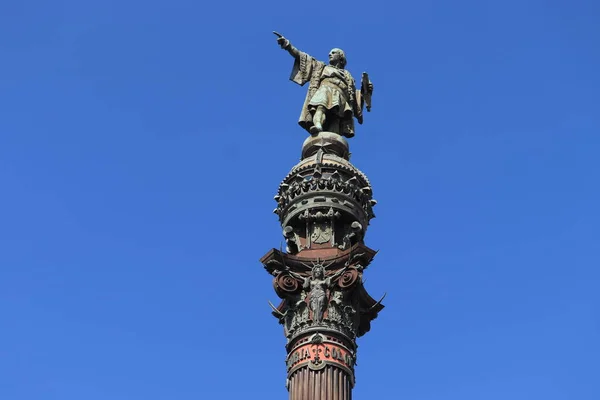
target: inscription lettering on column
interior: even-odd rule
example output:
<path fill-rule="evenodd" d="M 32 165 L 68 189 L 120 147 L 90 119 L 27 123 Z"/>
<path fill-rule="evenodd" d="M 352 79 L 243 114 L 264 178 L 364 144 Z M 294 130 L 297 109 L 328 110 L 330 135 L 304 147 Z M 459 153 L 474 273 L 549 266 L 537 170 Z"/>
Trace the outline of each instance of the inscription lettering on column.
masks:
<path fill-rule="evenodd" d="M 353 369 L 354 363 L 354 356 L 347 350 L 337 345 L 329 343 L 315 344 L 311 343 L 307 343 L 293 351 L 289 356 L 286 362 L 288 371 L 300 365 L 308 364 L 312 361 L 314 363 L 319 363 L 324 362 L 330 364 L 337 364 L 349 369 Z"/>

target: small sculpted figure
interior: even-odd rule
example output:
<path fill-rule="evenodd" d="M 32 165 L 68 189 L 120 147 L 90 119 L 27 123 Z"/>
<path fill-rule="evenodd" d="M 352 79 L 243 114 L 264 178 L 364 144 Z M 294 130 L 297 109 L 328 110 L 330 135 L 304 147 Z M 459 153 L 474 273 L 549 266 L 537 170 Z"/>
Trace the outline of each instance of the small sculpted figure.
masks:
<path fill-rule="evenodd" d="M 331 288 L 334 280 L 343 274 L 347 269 L 347 267 L 342 269 L 336 273 L 329 277 L 325 277 L 325 272 L 322 264 L 317 264 L 313 267 L 311 277 L 306 277 L 290 271 L 290 274 L 303 282 L 303 289 L 309 289 L 309 307 L 313 314 L 313 324 L 321 324 L 327 304 L 327 290 Z"/>
<path fill-rule="evenodd" d="M 345 235 L 344 235 L 342 244 L 337 247 L 340 249 L 345 250 L 352 246 L 352 244 L 360 240 L 360 236 L 362 231 L 362 225 L 358 221 L 354 221 L 351 225 L 351 232 Z"/>
<path fill-rule="evenodd" d="M 363 121 L 363 105 L 367 103 L 367 110 L 370 110 L 370 100 L 374 85 L 369 80 L 367 75 L 363 74 L 362 85 L 361 89 L 357 90 L 354 78 L 345 68 L 347 61 L 343 50 L 335 48 L 330 51 L 328 65 L 299 50 L 292 45 L 289 40 L 278 33 L 274 32 L 278 36 L 277 43 L 293 57 L 295 61 L 290 79 L 301 86 L 309 82 L 308 92 L 300 115 L 299 124 L 313 136 L 323 131 L 333 132 L 349 138 L 355 135 L 353 116 L 357 119 L 360 125 Z"/>

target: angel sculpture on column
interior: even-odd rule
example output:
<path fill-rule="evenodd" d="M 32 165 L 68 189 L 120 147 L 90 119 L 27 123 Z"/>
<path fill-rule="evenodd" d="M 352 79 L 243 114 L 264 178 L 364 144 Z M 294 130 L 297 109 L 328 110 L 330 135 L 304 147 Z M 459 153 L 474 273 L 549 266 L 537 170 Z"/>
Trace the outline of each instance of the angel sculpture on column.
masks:
<path fill-rule="evenodd" d="M 313 313 L 313 324 L 321 324 L 324 312 L 327 306 L 327 295 L 326 291 L 332 286 L 333 281 L 347 271 L 349 267 L 345 267 L 329 277 L 325 277 L 324 265 L 317 263 L 312 269 L 312 277 L 305 277 L 292 271 L 289 271 L 290 275 L 302 281 L 304 289 L 310 289 L 309 293 L 310 297 L 309 302 L 309 308 Z"/>

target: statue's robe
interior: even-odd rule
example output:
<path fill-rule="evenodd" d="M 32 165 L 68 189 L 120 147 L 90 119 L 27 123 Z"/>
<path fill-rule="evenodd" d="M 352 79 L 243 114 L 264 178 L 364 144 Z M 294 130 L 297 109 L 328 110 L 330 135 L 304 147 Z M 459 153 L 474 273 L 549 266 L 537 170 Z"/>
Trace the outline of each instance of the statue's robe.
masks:
<path fill-rule="evenodd" d="M 335 119 L 339 120 L 339 134 L 348 137 L 354 136 L 354 115 L 362 124 L 362 101 L 360 91 L 356 89 L 355 81 L 349 72 L 344 69 L 340 69 L 317 60 L 306 53 L 300 52 L 300 56 L 295 60 L 290 80 L 302 86 L 309 81 L 309 86 L 299 119 L 299 125 L 308 131 L 313 124 L 313 116 L 318 106 L 324 106 L 326 110 L 325 130 L 327 130 L 328 123 Z"/>

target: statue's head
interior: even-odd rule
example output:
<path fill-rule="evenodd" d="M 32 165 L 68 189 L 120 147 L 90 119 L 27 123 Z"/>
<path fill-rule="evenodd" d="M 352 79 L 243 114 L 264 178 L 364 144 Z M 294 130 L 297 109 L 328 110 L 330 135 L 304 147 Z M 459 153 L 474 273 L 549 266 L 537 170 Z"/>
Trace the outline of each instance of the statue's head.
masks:
<path fill-rule="evenodd" d="M 313 269 L 312 273 L 314 278 L 319 279 L 323 279 L 324 277 L 324 269 L 323 265 L 319 264 L 316 264 L 313 268 Z"/>
<path fill-rule="evenodd" d="M 346 58 L 345 53 L 344 51 L 338 48 L 333 48 L 329 53 L 329 61 L 330 65 L 336 65 L 342 67 L 340 68 L 345 68 L 347 62 Z"/>

